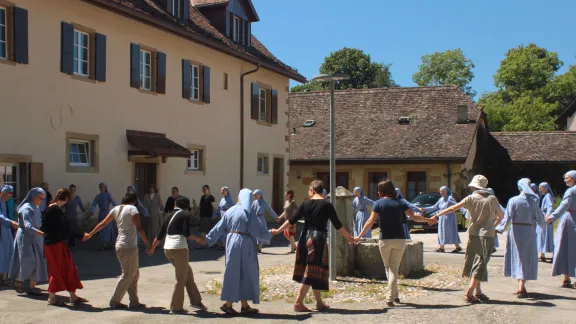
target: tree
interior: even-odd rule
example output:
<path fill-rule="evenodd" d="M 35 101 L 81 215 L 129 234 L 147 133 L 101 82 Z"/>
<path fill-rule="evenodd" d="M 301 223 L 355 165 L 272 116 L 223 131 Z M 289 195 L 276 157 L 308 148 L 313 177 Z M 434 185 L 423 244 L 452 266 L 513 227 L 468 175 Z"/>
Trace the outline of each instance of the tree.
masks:
<path fill-rule="evenodd" d="M 534 44 L 530 44 L 527 46 L 521 45 L 508 51 L 505 58 L 501 63 L 500 67 L 494 77 L 496 87 L 504 94 L 504 99 L 508 101 L 513 100 L 523 95 L 526 91 L 539 92 L 544 88 L 552 81 L 555 74 L 563 64 L 559 59 L 556 52 L 551 52 Z"/>
<path fill-rule="evenodd" d="M 436 52 L 432 54 L 427 54 L 422 57 L 422 63 L 419 67 L 419 71 L 414 74 L 412 78 L 414 82 L 420 86 L 428 86 L 455 85 L 461 88 L 466 94 L 472 98 L 477 94 L 469 84 L 474 77 L 472 70 L 474 66 L 473 62 L 465 57 L 464 52 L 460 49 L 454 50 L 447 50 L 443 52 Z"/>
<path fill-rule="evenodd" d="M 339 81 L 334 85 L 337 90 L 354 88 L 355 89 L 398 86 L 392 79 L 390 69 L 390 65 L 380 63 L 372 62 L 370 55 L 365 53 L 361 50 L 357 49 L 344 47 L 343 49 L 331 53 L 325 59 L 319 70 L 321 74 L 344 73 L 349 75 L 350 79 L 346 81 Z M 327 90 L 329 86 L 327 82 L 312 82 L 296 86 L 291 89 L 291 92 L 314 91 Z"/>
<path fill-rule="evenodd" d="M 558 102 L 559 104 L 560 110 L 564 109 L 570 105 L 576 98 L 576 66 L 571 65 L 568 71 L 562 75 L 556 76 L 553 79 L 543 90 L 546 101 L 551 103 Z"/>

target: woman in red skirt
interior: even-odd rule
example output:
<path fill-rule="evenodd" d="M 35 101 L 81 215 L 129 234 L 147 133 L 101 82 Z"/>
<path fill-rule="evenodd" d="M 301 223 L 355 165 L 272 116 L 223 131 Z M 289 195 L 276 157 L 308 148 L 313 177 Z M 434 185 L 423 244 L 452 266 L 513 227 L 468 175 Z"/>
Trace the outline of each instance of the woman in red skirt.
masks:
<path fill-rule="evenodd" d="M 67 290 L 70 294 L 70 302 L 74 305 L 85 303 L 88 301 L 76 295 L 76 290 L 83 288 L 78 276 L 77 269 L 72 259 L 67 243 L 68 235 L 79 235 L 74 233 L 69 233 L 68 227 L 62 207 L 70 197 L 70 193 L 67 188 L 59 189 L 55 197 L 55 203 L 49 206 L 42 218 L 42 224 L 41 229 L 44 233 L 44 252 L 48 268 L 49 280 L 48 290 L 49 294 L 48 304 L 55 306 L 62 306 L 66 303 L 57 299 L 56 293 Z"/>

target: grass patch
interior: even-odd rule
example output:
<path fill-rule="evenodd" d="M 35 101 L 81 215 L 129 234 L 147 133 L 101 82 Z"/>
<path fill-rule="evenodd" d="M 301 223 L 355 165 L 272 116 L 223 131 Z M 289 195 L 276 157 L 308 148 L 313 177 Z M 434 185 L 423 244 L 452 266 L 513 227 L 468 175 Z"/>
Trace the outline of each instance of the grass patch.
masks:
<path fill-rule="evenodd" d="M 216 295 L 221 294 L 222 288 L 222 284 L 220 281 L 216 280 L 212 280 L 212 281 L 208 283 L 206 293 L 209 294 Z"/>

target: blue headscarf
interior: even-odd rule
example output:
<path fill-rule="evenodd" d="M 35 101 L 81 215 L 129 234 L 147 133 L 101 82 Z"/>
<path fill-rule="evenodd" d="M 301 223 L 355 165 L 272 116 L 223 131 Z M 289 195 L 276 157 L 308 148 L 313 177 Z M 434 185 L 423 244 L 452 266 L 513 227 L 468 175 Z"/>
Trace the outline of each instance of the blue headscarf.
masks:
<path fill-rule="evenodd" d="M 269 206 L 265 199 L 264 198 L 262 191 L 259 189 L 257 189 L 253 191 L 253 194 L 257 194 L 260 195 L 260 199 L 258 199 L 258 201 L 261 207 L 265 210 L 269 208 Z"/>
<path fill-rule="evenodd" d="M 242 189 L 239 193 L 238 197 L 239 203 L 249 216 L 252 212 L 251 205 L 253 201 L 253 195 L 251 190 L 249 189 Z M 228 190 L 228 196 L 230 195 Z M 228 187 L 223 187 L 226 188 Z"/>
<path fill-rule="evenodd" d="M 228 207 L 229 208 L 235 204 L 233 200 L 230 192 L 229 187 L 225 186 L 221 188 L 224 189 L 225 189 L 227 193 L 223 198 L 226 202 L 226 204 Z M 221 207 L 223 207 L 222 205 Z"/>
<path fill-rule="evenodd" d="M 443 186 L 439 189 L 442 190 L 443 190 L 447 192 L 447 193 L 446 197 L 442 197 L 444 201 L 448 201 L 452 196 L 452 193 L 450 189 L 446 186 Z"/>
<path fill-rule="evenodd" d="M 397 198 L 401 199 L 405 199 L 404 198 L 400 189 L 399 188 L 395 188 L 395 190 L 397 194 Z"/>
<path fill-rule="evenodd" d="M 495 193 L 493 189 L 491 188 L 487 188 L 486 191 L 492 195 L 495 195 Z"/>
<path fill-rule="evenodd" d="M 544 188 L 547 192 L 547 194 L 550 194 L 552 198 L 552 201 L 556 200 L 552 190 L 550 186 L 547 182 L 543 182 L 539 184 L 539 188 L 540 187 Z"/>
<path fill-rule="evenodd" d="M 324 188 L 323 191 L 323 196 L 325 200 L 328 200 L 327 193 L 327 192 Z"/>
<path fill-rule="evenodd" d="M 45 194 L 45 192 L 42 188 L 38 187 L 34 187 L 36 188 L 31 189 L 28 193 L 24 199 L 18 206 L 18 212 L 20 213 L 21 208 L 26 204 L 31 202 L 31 198 L 32 199 L 40 195 Z"/>
<path fill-rule="evenodd" d="M 0 192 L 4 192 L 11 193 L 12 195 L 13 191 L 13 187 L 9 185 L 5 185 L 7 184 L 3 185 L 0 189 Z"/>
<path fill-rule="evenodd" d="M 574 170 L 570 170 L 572 171 L 568 171 L 565 175 L 569 176 L 570 177 L 575 180 L 576 180 L 576 171 Z"/>
<path fill-rule="evenodd" d="M 539 199 L 538 195 L 534 193 L 530 185 L 530 179 L 526 178 L 521 178 L 517 183 L 519 190 L 521 190 L 527 197 L 528 198 L 536 201 Z"/>
<path fill-rule="evenodd" d="M 365 197 L 365 196 L 362 188 L 360 187 L 356 187 L 355 186 L 354 191 L 358 191 L 360 194 L 359 200 L 360 199 L 366 198 Z"/>
<path fill-rule="evenodd" d="M 104 185 L 105 189 L 105 192 L 108 192 L 108 188 L 106 183 L 102 182 L 101 183 L 100 181 L 99 186 L 102 185 Z"/>
<path fill-rule="evenodd" d="M 137 193 L 136 189 L 134 185 L 129 185 L 128 188 L 131 188 L 133 192 L 137 194 Z"/>

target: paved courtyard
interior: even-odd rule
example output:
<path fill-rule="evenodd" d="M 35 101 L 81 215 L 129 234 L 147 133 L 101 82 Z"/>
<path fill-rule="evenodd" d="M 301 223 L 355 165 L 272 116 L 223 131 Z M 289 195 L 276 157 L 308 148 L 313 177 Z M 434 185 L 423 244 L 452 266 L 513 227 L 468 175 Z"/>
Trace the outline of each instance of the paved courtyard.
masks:
<path fill-rule="evenodd" d="M 283 300 L 264 302 L 258 306 L 262 314 L 248 318 L 243 317 L 229 318 L 219 312 L 220 302 L 218 295 L 206 294 L 206 283 L 222 276 L 224 261 L 223 252 L 214 250 L 191 250 L 192 265 L 199 288 L 203 291 L 204 301 L 210 311 L 175 316 L 169 315 L 167 310 L 173 285 L 173 268 L 166 261 L 160 250 L 152 257 L 141 254 L 141 272 L 139 290 L 141 301 L 149 306 L 143 311 L 108 310 L 108 302 L 119 274 L 118 263 L 112 251 L 101 252 L 95 250 L 93 246 L 83 246 L 73 253 L 85 288 L 79 293 L 91 301 L 90 305 L 74 308 L 70 307 L 60 308 L 47 306 L 45 297 L 39 299 L 17 296 L 13 290 L 0 290 L 0 323 L 179 323 L 185 321 L 198 321 L 214 323 L 273 323 L 287 323 L 297 321 L 316 323 L 464 323 L 576 323 L 576 290 L 559 289 L 560 277 L 551 278 L 551 264 L 539 263 L 540 280 L 528 283 L 528 289 L 533 298 L 519 301 L 513 294 L 517 287 L 516 281 L 502 277 L 503 249 L 499 250 L 492 258 L 489 283 L 485 285 L 485 291 L 493 300 L 481 305 L 466 305 L 463 301 L 463 288 L 460 282 L 443 282 L 438 279 L 432 280 L 422 277 L 422 294 L 404 298 L 406 304 L 390 309 L 384 308 L 382 302 L 331 302 L 332 310 L 327 313 L 297 314 L 292 311 L 291 304 Z M 412 239 L 425 241 L 425 263 L 430 266 L 457 270 L 463 261 L 463 254 L 433 253 L 436 238 L 434 234 L 414 234 Z M 273 246 L 265 249 L 265 253 L 260 256 L 260 267 L 272 268 L 292 263 L 294 255 L 286 255 L 287 245 L 283 237 L 275 237 Z M 505 243 L 502 235 L 500 242 L 503 247 Z M 356 289 L 363 289 L 361 282 Z"/>

